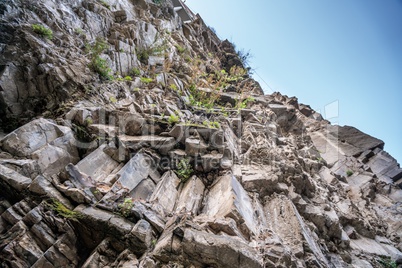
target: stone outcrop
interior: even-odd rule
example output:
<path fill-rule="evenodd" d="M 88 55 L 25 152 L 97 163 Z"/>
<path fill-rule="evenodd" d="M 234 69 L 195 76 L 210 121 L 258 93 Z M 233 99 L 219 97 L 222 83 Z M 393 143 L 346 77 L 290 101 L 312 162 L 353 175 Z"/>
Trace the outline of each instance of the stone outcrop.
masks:
<path fill-rule="evenodd" d="M 6 0 L 0 3 L 0 178 L 0 267 L 394 267 L 402 262 L 402 170 L 396 160 L 385 151 L 383 142 L 352 127 L 332 125 L 310 107 L 279 93 L 264 95 L 260 85 L 250 77 L 244 62 L 230 42 L 220 40 L 198 15 L 194 15 L 182 1 L 127 0 L 115 1 L 82 0 L 42 1 Z M 33 24 L 45 27 L 41 31 Z"/>

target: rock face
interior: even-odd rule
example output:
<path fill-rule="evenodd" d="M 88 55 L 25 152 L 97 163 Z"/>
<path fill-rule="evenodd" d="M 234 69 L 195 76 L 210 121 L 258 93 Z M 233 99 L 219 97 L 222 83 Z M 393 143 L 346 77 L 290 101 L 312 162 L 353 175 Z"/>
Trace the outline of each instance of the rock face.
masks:
<path fill-rule="evenodd" d="M 402 260 L 402 170 L 396 160 L 383 150 L 383 142 L 352 127 L 333 126 L 308 106 L 279 93 L 265 95 L 257 82 L 253 80 L 230 42 L 223 41 L 179 0 L 98 1 L 94 0 L 31 1 L 5 0 L 0 3 L 0 232 L 0 267 L 394 267 Z"/>

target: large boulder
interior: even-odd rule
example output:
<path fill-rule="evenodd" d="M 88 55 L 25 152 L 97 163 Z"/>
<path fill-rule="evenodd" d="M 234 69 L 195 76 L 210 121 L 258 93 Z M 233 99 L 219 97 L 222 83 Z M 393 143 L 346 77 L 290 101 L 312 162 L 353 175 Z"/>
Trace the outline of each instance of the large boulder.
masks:
<path fill-rule="evenodd" d="M 69 163 L 75 163 L 79 161 L 78 152 L 76 146 L 76 142 L 73 131 L 68 127 L 57 125 L 52 121 L 42 118 L 32 121 L 5 136 L 1 142 L 3 150 L 19 157 L 24 157 L 31 158 L 37 161 L 40 168 L 43 173 L 50 175 L 57 173 L 65 167 Z"/>

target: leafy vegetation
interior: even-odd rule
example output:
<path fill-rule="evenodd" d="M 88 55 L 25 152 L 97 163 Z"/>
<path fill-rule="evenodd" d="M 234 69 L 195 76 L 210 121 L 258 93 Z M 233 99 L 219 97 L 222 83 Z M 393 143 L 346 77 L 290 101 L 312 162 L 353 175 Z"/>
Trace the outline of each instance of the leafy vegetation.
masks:
<path fill-rule="evenodd" d="M 168 123 L 172 125 L 173 124 L 174 124 L 178 123 L 180 119 L 178 115 L 171 114 L 173 115 L 170 115 L 168 119 Z"/>
<path fill-rule="evenodd" d="M 396 268 L 398 267 L 395 261 L 394 261 L 390 258 L 386 258 L 384 257 L 377 261 L 385 268 Z"/>
<path fill-rule="evenodd" d="M 190 95 L 189 98 L 189 104 L 193 106 L 202 107 L 209 109 L 211 109 L 216 105 L 216 101 L 219 99 L 220 93 L 218 90 L 212 90 L 211 92 L 207 92 L 199 90 L 197 88 L 193 83 L 189 88 Z"/>
<path fill-rule="evenodd" d="M 148 84 L 154 81 L 153 80 L 152 78 L 142 77 L 141 76 L 140 81 L 145 84 Z"/>
<path fill-rule="evenodd" d="M 112 71 L 108 65 L 106 60 L 100 57 L 100 56 L 108 47 L 108 46 L 107 42 L 100 38 L 97 38 L 95 42 L 92 46 L 88 45 L 87 44 L 87 49 L 90 54 L 91 61 L 90 66 L 90 67 L 94 72 L 98 73 L 101 77 L 102 78 L 109 80 L 113 80 L 114 78 L 112 74 L 111 73 Z"/>
<path fill-rule="evenodd" d="M 125 217 L 128 217 L 130 214 L 130 212 L 133 207 L 133 202 L 132 198 L 125 198 L 123 202 L 124 203 L 119 204 L 118 206 L 120 210 L 121 215 Z"/>
<path fill-rule="evenodd" d="M 236 102 L 236 108 L 240 110 L 240 109 L 244 109 L 247 108 L 248 103 L 255 101 L 256 100 L 252 97 L 250 96 L 248 97 L 243 99 L 240 97 Z"/>
<path fill-rule="evenodd" d="M 181 159 L 177 166 L 177 170 L 175 172 L 181 180 L 183 182 L 187 181 L 190 178 L 194 171 L 190 163 L 190 159 L 188 158 L 184 158 L 182 159 Z"/>
<path fill-rule="evenodd" d="M 215 121 L 209 121 L 205 120 L 204 122 L 203 120 L 203 125 L 209 128 L 218 128 L 216 129 L 220 128 L 220 126 L 219 122 Z"/>
<path fill-rule="evenodd" d="M 171 90 L 177 91 L 178 89 L 176 85 L 174 84 L 170 84 L 169 87 Z"/>
<path fill-rule="evenodd" d="M 110 4 L 108 3 L 104 0 L 99 0 L 100 4 L 110 10 Z"/>
<path fill-rule="evenodd" d="M 352 176 L 353 175 L 353 171 L 349 170 L 347 170 L 346 173 L 348 177 Z"/>
<path fill-rule="evenodd" d="M 42 25 L 38 24 L 33 24 L 32 27 L 33 31 L 39 35 L 44 38 L 49 39 L 51 40 L 53 37 L 53 33 L 51 29 L 49 29 Z"/>
<path fill-rule="evenodd" d="M 131 71 L 131 74 L 134 76 L 140 76 L 141 74 L 141 70 L 137 68 L 133 68 Z"/>
<path fill-rule="evenodd" d="M 177 50 L 180 54 L 183 54 L 186 50 L 187 49 L 177 44 L 175 46 Z"/>
<path fill-rule="evenodd" d="M 49 208 L 56 212 L 58 215 L 68 219 L 76 220 L 82 217 L 82 216 L 80 213 L 73 211 L 69 209 L 59 201 L 55 199 L 52 199 L 50 204 L 48 203 Z"/>
<path fill-rule="evenodd" d="M 136 49 L 136 51 L 137 57 L 140 62 L 144 64 L 148 64 L 148 61 L 150 56 L 159 55 L 163 55 L 163 54 L 166 49 L 167 45 L 166 41 L 164 41 L 163 44 L 157 45 L 155 45 L 155 43 L 149 47 L 140 48 Z"/>

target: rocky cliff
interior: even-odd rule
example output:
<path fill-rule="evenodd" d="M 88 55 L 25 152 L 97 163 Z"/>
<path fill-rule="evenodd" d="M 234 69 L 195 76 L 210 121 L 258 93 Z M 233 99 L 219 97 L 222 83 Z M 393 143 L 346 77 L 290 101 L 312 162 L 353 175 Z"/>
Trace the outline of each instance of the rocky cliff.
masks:
<path fill-rule="evenodd" d="M 395 267 L 402 262 L 402 170 L 396 160 L 382 149 L 385 143 L 352 127 L 332 125 L 308 106 L 279 93 L 264 95 L 260 85 L 250 77 L 243 58 L 229 41 L 221 41 L 199 16 L 193 14 L 181 1 L 117 0 L 3 0 L 0 4 L 0 125 L 3 130 L 0 143 L 0 267 Z"/>

